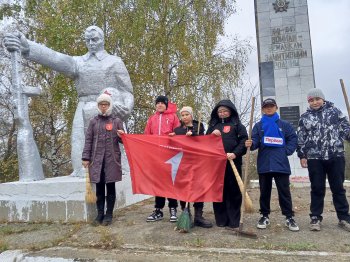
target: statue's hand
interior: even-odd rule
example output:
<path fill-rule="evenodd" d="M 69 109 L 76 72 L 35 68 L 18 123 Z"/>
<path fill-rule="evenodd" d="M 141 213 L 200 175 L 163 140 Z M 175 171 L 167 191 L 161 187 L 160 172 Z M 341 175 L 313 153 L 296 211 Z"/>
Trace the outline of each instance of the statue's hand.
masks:
<path fill-rule="evenodd" d="M 3 42 L 6 48 L 9 52 L 19 51 L 24 55 L 28 54 L 29 52 L 29 45 L 27 40 L 23 34 L 19 32 L 15 33 L 9 33 L 5 34 L 5 37 Z"/>
<path fill-rule="evenodd" d="M 127 116 L 128 118 L 129 112 L 128 108 L 125 107 L 121 105 L 113 104 L 113 108 L 115 113 L 123 120 L 126 120 Z"/>

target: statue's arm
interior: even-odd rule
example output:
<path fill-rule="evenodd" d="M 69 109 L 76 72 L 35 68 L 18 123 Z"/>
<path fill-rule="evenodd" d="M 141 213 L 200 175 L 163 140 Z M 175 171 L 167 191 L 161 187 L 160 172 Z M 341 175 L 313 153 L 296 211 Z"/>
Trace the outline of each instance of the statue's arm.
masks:
<path fill-rule="evenodd" d="M 54 70 L 64 74 L 69 77 L 74 78 L 77 74 L 77 68 L 75 59 L 71 56 L 66 55 L 55 51 L 43 45 L 27 40 L 23 34 L 19 32 L 13 33 L 6 33 L 3 42 L 6 48 L 9 52 L 20 51 L 23 57 L 27 59 L 38 63 L 51 68 Z"/>
<path fill-rule="evenodd" d="M 48 67 L 65 75 L 71 78 L 75 78 L 77 74 L 77 68 L 75 59 L 71 56 L 60 53 L 49 48 L 45 46 L 32 41 L 27 40 L 29 48 L 28 52 L 22 55 L 27 59 Z"/>

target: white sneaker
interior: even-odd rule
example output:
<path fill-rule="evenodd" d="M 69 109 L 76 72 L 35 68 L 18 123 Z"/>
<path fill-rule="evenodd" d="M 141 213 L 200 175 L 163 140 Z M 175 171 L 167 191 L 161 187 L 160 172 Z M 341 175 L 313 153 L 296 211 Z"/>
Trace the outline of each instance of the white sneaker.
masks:
<path fill-rule="evenodd" d="M 299 231 L 299 228 L 293 217 L 290 217 L 286 219 L 285 226 L 289 228 L 288 229 L 291 231 L 295 231 L 293 232 Z"/>
<path fill-rule="evenodd" d="M 176 208 L 171 208 L 169 209 L 170 213 L 170 222 L 177 222 L 177 212 Z"/>

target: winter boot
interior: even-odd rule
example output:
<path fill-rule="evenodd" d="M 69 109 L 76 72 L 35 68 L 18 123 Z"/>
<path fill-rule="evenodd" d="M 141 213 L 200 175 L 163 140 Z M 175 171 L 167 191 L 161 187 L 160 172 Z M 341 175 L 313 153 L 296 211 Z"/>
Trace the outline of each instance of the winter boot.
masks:
<path fill-rule="evenodd" d="M 103 226 L 107 226 L 111 224 L 112 224 L 113 214 L 114 207 L 116 199 L 114 194 L 109 196 L 107 195 L 106 199 L 107 205 L 106 213 L 103 220 L 102 224 Z"/>
<path fill-rule="evenodd" d="M 97 196 L 96 206 L 97 208 L 97 215 L 95 219 L 92 223 L 93 226 L 97 226 L 102 224 L 104 217 L 105 198 L 106 197 L 102 196 L 104 197 Z"/>
<path fill-rule="evenodd" d="M 203 207 L 195 207 L 195 211 L 194 224 L 196 226 L 206 228 L 211 228 L 213 226 L 211 222 L 207 220 L 202 216 L 203 214 Z"/>

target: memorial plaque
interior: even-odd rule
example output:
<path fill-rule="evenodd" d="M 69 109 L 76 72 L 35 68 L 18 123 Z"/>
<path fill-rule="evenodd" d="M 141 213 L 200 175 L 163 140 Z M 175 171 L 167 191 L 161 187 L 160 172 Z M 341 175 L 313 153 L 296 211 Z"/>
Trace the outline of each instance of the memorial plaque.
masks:
<path fill-rule="evenodd" d="M 262 62 L 264 63 L 260 63 L 260 69 L 259 67 L 261 78 L 261 85 L 262 95 L 265 96 L 275 96 L 275 86 L 274 75 L 273 62 Z"/>
<path fill-rule="evenodd" d="M 293 126 L 295 130 L 297 130 L 299 118 L 300 118 L 300 110 L 299 106 L 291 106 L 289 107 L 280 107 L 280 118 L 288 122 Z"/>

